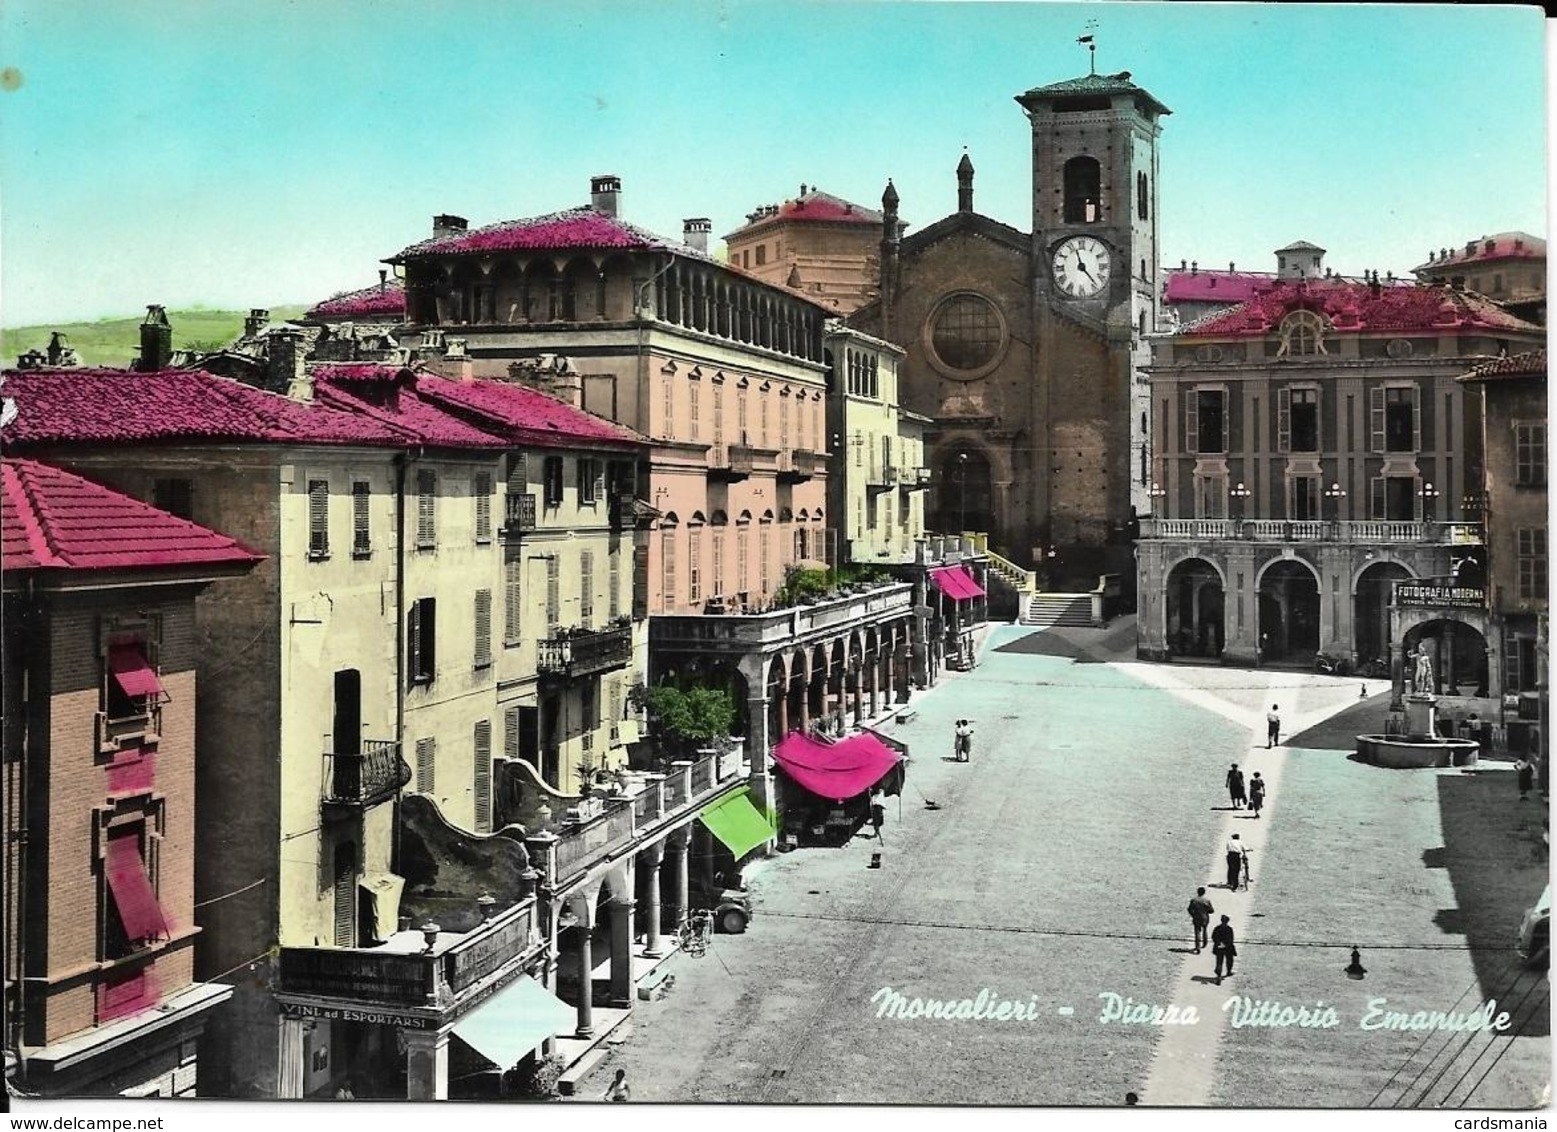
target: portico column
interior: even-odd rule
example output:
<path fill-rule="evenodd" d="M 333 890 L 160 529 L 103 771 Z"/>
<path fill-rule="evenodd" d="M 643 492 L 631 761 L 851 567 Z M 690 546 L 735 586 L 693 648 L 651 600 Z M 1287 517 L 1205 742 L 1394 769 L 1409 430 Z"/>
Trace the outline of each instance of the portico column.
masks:
<path fill-rule="evenodd" d="M 644 886 L 645 900 L 644 916 L 647 928 L 647 936 L 644 955 L 651 958 L 657 958 L 666 954 L 662 939 L 661 906 L 661 867 L 666 843 L 662 840 L 656 842 L 641 854 L 639 860 L 645 876 Z"/>
<path fill-rule="evenodd" d="M 616 898 L 608 903 L 609 928 L 611 949 L 609 977 L 609 992 L 613 1007 L 626 1007 L 631 1005 L 633 994 L 632 961 L 632 921 L 635 901 L 629 898 Z"/>
<path fill-rule="evenodd" d="M 579 1001 L 576 1008 L 577 1020 L 575 1037 L 586 1038 L 593 1036 L 594 1031 L 592 1014 L 593 974 L 594 961 L 592 947 L 593 911 L 591 907 L 588 915 L 580 916 L 576 930 L 579 935 L 577 958 L 577 968 Z"/>
<path fill-rule="evenodd" d="M 280 1020 L 277 1096 L 281 1099 L 301 1099 L 304 1094 L 304 1076 L 306 1068 L 305 1033 L 312 1024 L 302 1019 L 282 1016 Z"/>
<path fill-rule="evenodd" d="M 678 932 L 687 912 L 688 870 L 688 831 L 685 827 L 668 836 L 665 846 L 670 855 L 670 889 L 666 907 L 672 933 Z"/>
<path fill-rule="evenodd" d="M 407 1100 L 448 1100 L 449 1073 L 448 1060 L 449 1029 L 441 1029 L 429 1031 L 404 1029 L 402 1033 L 406 1044 Z"/>
<path fill-rule="evenodd" d="M 1391 639 L 1389 643 L 1392 689 L 1389 711 L 1402 711 L 1404 707 L 1403 701 L 1404 687 L 1403 642 Z"/>
<path fill-rule="evenodd" d="M 1446 622 L 1443 640 L 1443 679 L 1444 693 L 1451 696 L 1458 695 L 1457 676 L 1455 669 L 1455 622 L 1450 620 Z"/>

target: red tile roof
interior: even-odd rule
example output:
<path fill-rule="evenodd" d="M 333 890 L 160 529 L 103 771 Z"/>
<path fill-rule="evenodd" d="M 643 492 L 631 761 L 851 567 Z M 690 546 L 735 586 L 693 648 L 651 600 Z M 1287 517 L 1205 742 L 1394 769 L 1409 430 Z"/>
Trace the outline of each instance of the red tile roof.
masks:
<path fill-rule="evenodd" d="M 1449 268 L 1482 262 L 1512 259 L 1544 259 L 1547 253 L 1546 240 L 1520 231 L 1510 231 L 1482 237 L 1451 250 L 1446 257 L 1432 259 L 1412 269 L 1414 273 L 1437 274 Z"/>
<path fill-rule="evenodd" d="M 1383 286 L 1376 292 L 1365 282 L 1333 281 L 1279 282 L 1233 308 L 1212 314 L 1179 331 L 1180 336 L 1264 336 L 1292 310 L 1311 309 L 1328 317 L 1337 331 L 1441 331 L 1457 328 L 1538 332 L 1540 328 L 1509 313 L 1492 301 L 1474 293 L 1453 290 L 1445 285 Z"/>
<path fill-rule="evenodd" d="M 1169 303 L 1192 302 L 1224 302 L 1229 304 L 1243 302 L 1253 297 L 1258 287 L 1271 285 L 1276 277 L 1272 273 L 1234 272 L 1203 270 L 1169 270 L 1166 276 L 1165 301 Z"/>
<path fill-rule="evenodd" d="M 857 224 L 865 226 L 879 226 L 883 220 L 883 213 L 816 189 L 812 189 L 777 206 L 768 206 L 749 214 L 747 224 L 726 236 L 726 240 L 746 230 L 780 222 L 833 223 Z"/>
<path fill-rule="evenodd" d="M 500 449 L 508 446 L 508 442 L 491 430 L 484 430 L 469 424 L 416 394 L 417 378 L 408 370 L 393 366 L 319 365 L 309 369 L 314 376 L 316 404 L 364 416 L 398 430 L 422 444 L 444 447 L 487 449 Z M 389 397 L 378 395 L 386 386 L 393 392 Z"/>
<path fill-rule="evenodd" d="M 340 293 L 317 304 L 308 311 L 305 318 L 358 318 L 399 319 L 405 315 L 405 296 L 403 280 L 391 279 L 382 284 Z"/>
<path fill-rule="evenodd" d="M 644 437 L 630 429 L 590 413 L 527 386 L 491 379 L 461 381 L 420 372 L 416 380 L 416 394 L 505 436 L 510 442 L 528 445 L 560 447 L 583 443 L 628 448 L 647 444 Z"/>
<path fill-rule="evenodd" d="M 539 249 L 628 249 L 663 250 L 700 259 L 711 258 L 678 241 L 669 240 L 632 224 L 585 206 L 536 217 L 506 221 L 476 229 L 439 236 L 411 245 L 390 258 L 390 262 L 430 255 Z"/>
<path fill-rule="evenodd" d="M 1518 354 L 1496 358 L 1474 367 L 1470 372 L 1457 379 L 1466 384 L 1508 378 L 1544 377 L 1547 372 L 1546 350 L 1542 348 Z"/>
<path fill-rule="evenodd" d="M 42 569 L 76 570 L 192 566 L 259 562 L 264 556 L 228 537 L 73 474 L 35 460 L 7 457 L 0 464 L 0 559 L 6 572 Z"/>

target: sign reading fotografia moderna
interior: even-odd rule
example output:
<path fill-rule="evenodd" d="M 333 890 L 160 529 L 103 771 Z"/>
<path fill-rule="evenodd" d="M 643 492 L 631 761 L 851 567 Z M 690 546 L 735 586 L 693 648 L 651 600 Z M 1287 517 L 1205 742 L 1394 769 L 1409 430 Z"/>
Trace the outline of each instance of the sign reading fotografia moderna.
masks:
<path fill-rule="evenodd" d="M 1486 587 L 1415 582 L 1398 582 L 1394 588 L 1394 602 L 1398 606 L 1467 608 L 1482 609 L 1487 606 Z"/>

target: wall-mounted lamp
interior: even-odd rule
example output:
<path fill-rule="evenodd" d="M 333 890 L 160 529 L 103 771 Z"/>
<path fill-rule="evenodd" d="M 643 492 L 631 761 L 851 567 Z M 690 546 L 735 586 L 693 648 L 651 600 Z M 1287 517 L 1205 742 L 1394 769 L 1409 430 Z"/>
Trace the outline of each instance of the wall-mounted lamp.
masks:
<path fill-rule="evenodd" d="M 1354 980 L 1360 980 L 1364 978 L 1366 970 L 1362 965 L 1360 959 L 1360 952 L 1358 948 L 1354 947 L 1351 952 L 1351 963 L 1344 969 L 1347 977 Z"/>
<path fill-rule="evenodd" d="M 1148 493 L 1149 497 L 1154 498 L 1161 498 L 1167 496 L 1167 490 L 1160 485 L 1157 481 L 1152 481 Z"/>

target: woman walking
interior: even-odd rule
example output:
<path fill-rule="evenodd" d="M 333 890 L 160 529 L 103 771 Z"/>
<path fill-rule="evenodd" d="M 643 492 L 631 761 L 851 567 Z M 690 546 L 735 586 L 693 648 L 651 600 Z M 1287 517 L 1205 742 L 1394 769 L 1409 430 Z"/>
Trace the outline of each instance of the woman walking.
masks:
<path fill-rule="evenodd" d="M 1249 784 L 1249 806 L 1257 820 L 1261 815 L 1266 791 L 1266 785 L 1259 772 L 1255 771 Z"/>

